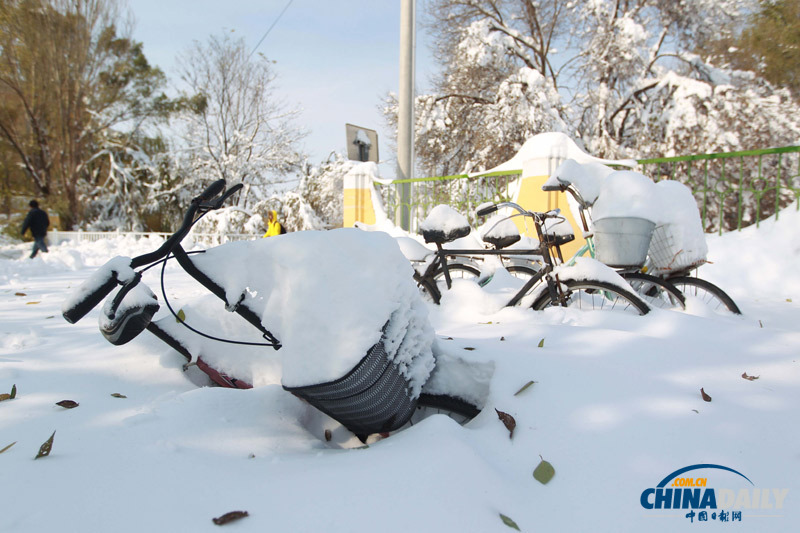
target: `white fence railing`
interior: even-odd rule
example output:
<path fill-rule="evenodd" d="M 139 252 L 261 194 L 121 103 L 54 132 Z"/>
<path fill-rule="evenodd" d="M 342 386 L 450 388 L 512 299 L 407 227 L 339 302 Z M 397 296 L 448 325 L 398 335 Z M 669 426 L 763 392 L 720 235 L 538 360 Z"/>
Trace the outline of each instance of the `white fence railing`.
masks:
<path fill-rule="evenodd" d="M 83 242 L 90 242 L 121 237 L 133 237 L 134 239 L 147 238 L 167 239 L 172 233 L 144 232 L 124 232 L 120 231 L 108 232 L 74 231 L 67 231 L 53 230 L 48 233 L 48 241 L 50 245 L 56 245 L 66 241 Z M 196 241 L 215 245 L 227 242 L 245 240 L 252 240 L 260 237 L 259 235 L 249 234 L 215 234 L 190 232 L 188 237 Z"/>

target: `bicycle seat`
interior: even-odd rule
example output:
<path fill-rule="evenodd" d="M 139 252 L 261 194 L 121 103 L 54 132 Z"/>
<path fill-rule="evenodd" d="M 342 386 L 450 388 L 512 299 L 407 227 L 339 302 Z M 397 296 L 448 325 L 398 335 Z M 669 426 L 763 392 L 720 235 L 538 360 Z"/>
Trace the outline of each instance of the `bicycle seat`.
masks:
<path fill-rule="evenodd" d="M 444 244 L 466 236 L 470 233 L 471 229 L 469 226 L 463 226 L 462 227 L 458 227 L 446 231 L 439 229 L 423 229 L 422 232 L 423 237 L 426 243 Z"/>
<path fill-rule="evenodd" d="M 561 246 L 574 240 L 576 235 L 572 234 L 559 235 L 553 234 L 545 234 L 544 237 L 545 241 L 544 244 L 551 245 Z"/>
<path fill-rule="evenodd" d="M 502 249 L 512 245 L 520 241 L 522 237 L 518 234 L 514 235 L 507 235 L 503 236 L 485 235 L 483 238 L 484 241 L 488 243 L 493 245 L 497 249 Z"/>

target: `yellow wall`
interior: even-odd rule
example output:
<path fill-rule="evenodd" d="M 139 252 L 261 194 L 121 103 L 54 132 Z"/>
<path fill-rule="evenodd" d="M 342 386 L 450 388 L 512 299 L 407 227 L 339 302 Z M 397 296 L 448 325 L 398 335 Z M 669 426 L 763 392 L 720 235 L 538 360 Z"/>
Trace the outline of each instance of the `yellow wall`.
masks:
<path fill-rule="evenodd" d="M 367 187 L 352 187 L 344 189 L 343 227 L 353 227 L 357 221 L 370 225 L 375 224 L 376 219 L 371 197 L 372 191 L 372 186 Z"/>

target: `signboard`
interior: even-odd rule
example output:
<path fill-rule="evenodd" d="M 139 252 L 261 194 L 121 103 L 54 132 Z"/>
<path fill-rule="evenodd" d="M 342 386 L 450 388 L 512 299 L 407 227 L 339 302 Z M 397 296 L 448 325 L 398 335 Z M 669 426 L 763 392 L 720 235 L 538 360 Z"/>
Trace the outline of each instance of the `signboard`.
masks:
<path fill-rule="evenodd" d="M 378 136 L 376 131 L 346 123 L 346 142 L 348 159 L 358 161 L 371 161 L 377 163 L 379 162 L 378 151 Z"/>

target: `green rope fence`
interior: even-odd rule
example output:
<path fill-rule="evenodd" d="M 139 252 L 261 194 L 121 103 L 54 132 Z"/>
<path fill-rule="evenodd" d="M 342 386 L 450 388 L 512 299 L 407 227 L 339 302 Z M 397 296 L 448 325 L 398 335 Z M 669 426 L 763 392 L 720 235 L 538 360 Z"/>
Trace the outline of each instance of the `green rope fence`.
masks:
<path fill-rule="evenodd" d="M 722 232 L 741 229 L 769 217 L 794 204 L 796 209 L 800 210 L 800 145 L 769 149 L 681 156 L 638 160 L 638 170 L 655 180 L 672 179 L 687 185 L 692 191 L 698 203 L 704 228 L 708 232 Z M 413 231 L 435 205 L 448 204 L 474 222 L 474 208 L 485 202 L 507 201 L 515 196 L 520 171 L 495 173 L 478 176 L 458 175 L 397 180 L 380 188 L 389 216 L 398 220 L 401 206 L 396 184 L 412 183 L 412 192 L 409 204 Z"/>

